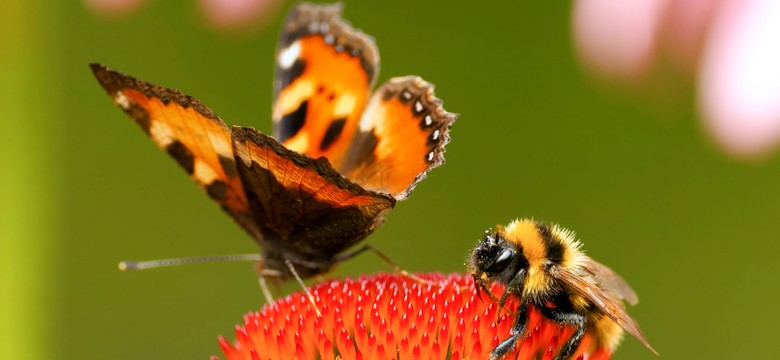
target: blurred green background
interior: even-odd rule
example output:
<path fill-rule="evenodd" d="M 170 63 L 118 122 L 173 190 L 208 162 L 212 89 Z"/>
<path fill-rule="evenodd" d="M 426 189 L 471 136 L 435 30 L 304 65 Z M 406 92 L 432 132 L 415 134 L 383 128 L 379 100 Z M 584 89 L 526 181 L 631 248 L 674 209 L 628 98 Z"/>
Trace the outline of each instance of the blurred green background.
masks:
<path fill-rule="evenodd" d="M 590 255 L 623 274 L 643 300 L 631 312 L 663 359 L 776 357 L 775 341 L 780 315 L 772 305 L 780 303 L 777 218 L 780 213 L 780 157 L 753 164 L 733 160 L 716 148 L 702 131 L 689 94 L 672 101 L 650 101 L 604 87 L 584 74 L 572 52 L 568 2 L 449 2 L 446 6 L 408 0 L 388 2 L 347 2 L 344 16 L 376 39 L 382 55 L 380 83 L 392 76 L 417 74 L 437 85 L 436 91 L 448 110 L 462 115 L 453 127 L 446 165 L 435 170 L 368 240 L 411 271 L 463 272 L 466 253 L 486 228 L 524 215 L 554 221 L 576 230 Z M 240 35 L 214 31 L 203 24 L 193 1 L 153 1 L 133 16 L 115 20 L 96 17 L 80 1 L 57 2 L 10 0 L 0 5 L 2 104 L 0 156 L 0 359 L 131 359 L 202 358 L 220 354 L 215 337 L 231 334 L 244 313 L 260 308 L 263 301 L 250 263 L 208 264 L 129 274 L 116 270 L 118 260 L 255 252 L 257 246 L 226 216 L 109 100 L 86 66 L 96 61 L 154 83 L 176 88 L 199 98 L 230 124 L 250 125 L 269 132 L 273 59 L 278 29 L 289 2 L 262 30 Z M 370 254 L 343 264 L 333 276 L 390 270 Z M 655 359 L 639 342 L 628 338 L 617 352 L 615 359 Z"/>

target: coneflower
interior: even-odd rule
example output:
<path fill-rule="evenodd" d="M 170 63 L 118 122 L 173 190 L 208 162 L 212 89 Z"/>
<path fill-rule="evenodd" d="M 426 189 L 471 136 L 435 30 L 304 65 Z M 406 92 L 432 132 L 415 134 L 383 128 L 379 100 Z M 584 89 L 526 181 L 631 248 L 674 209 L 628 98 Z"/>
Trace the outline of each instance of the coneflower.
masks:
<path fill-rule="evenodd" d="M 511 298 L 499 315 L 497 305 L 486 296 L 477 293 L 470 275 L 417 274 L 425 283 L 397 274 L 378 274 L 323 282 L 309 289 L 321 314 L 319 316 L 304 292 L 294 293 L 265 306 L 259 311 L 245 316 L 243 326 L 236 327 L 236 341 L 232 343 L 220 336 L 219 343 L 228 360 L 259 359 L 488 359 L 491 350 L 502 340 L 508 337 L 510 329 L 515 322 L 514 312 L 517 302 Z M 529 309 L 529 332 L 506 359 L 551 359 L 574 330 L 542 318 L 537 310 Z M 611 355 L 603 349 L 592 349 L 592 340 L 586 335 L 572 359 L 605 360 Z M 493 294 L 500 294 L 504 291 L 500 284 L 493 284 Z"/>

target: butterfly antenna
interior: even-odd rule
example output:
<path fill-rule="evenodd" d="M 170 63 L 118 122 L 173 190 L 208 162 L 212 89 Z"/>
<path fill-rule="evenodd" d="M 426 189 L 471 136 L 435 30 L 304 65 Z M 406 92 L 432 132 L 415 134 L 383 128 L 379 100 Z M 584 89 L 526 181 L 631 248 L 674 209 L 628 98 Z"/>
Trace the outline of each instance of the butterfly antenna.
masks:
<path fill-rule="evenodd" d="M 227 262 L 250 261 L 261 261 L 261 254 L 237 254 L 235 255 L 219 255 L 165 259 L 146 261 L 130 261 L 128 260 L 122 261 L 118 264 L 119 270 L 124 272 L 145 270 L 149 269 L 165 267 L 185 265 L 212 262 Z"/>

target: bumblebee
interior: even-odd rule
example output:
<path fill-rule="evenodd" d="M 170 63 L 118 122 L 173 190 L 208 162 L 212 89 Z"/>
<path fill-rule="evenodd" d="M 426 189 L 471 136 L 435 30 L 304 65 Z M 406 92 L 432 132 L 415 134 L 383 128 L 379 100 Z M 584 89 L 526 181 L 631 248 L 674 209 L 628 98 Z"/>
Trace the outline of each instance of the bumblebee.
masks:
<path fill-rule="evenodd" d="M 635 320 L 627 314 L 623 300 L 634 306 L 638 301 L 637 296 L 628 284 L 615 272 L 584 254 L 574 233 L 557 225 L 550 225 L 529 219 L 515 220 L 506 227 L 498 226 L 495 231 L 487 231 L 485 236 L 477 243 L 468 260 L 469 271 L 473 276 L 478 291 L 483 291 L 499 302 L 499 309 L 503 308 L 508 296 L 513 295 L 519 299 L 515 323 L 510 332 L 510 337 L 502 341 L 492 350 L 490 359 L 498 359 L 511 352 L 527 330 L 527 310 L 531 304 L 546 318 L 558 324 L 572 326 L 575 330 L 571 337 L 565 342 L 556 356 L 556 360 L 569 359 L 575 352 L 586 333 L 593 337 L 597 347 L 614 350 L 621 340 L 625 330 L 657 355 L 646 339 Z M 491 294 L 488 285 L 492 280 L 505 285 L 505 290 L 499 300 Z"/>

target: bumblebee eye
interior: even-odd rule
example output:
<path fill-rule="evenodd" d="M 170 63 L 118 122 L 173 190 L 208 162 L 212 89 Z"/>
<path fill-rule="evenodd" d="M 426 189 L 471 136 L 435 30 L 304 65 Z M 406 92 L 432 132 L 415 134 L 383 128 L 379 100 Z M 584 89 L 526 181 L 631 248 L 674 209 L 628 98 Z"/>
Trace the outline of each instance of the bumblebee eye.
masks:
<path fill-rule="evenodd" d="M 486 270 L 489 273 L 498 273 L 506 269 L 510 262 L 512 258 L 514 252 L 510 249 L 504 249 L 502 252 L 495 260 Z"/>

